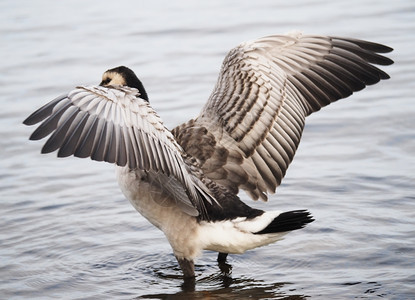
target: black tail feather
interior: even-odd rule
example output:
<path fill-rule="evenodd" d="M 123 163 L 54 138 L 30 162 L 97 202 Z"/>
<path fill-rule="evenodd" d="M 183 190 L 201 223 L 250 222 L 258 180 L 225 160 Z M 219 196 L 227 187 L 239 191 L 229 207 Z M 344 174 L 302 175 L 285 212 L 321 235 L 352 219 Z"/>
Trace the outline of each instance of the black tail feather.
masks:
<path fill-rule="evenodd" d="M 313 222 L 314 220 L 311 215 L 307 210 L 297 210 L 293 211 L 284 212 L 277 216 L 267 227 L 260 231 L 254 234 L 263 234 L 272 233 L 285 232 L 303 228 L 309 223 Z"/>

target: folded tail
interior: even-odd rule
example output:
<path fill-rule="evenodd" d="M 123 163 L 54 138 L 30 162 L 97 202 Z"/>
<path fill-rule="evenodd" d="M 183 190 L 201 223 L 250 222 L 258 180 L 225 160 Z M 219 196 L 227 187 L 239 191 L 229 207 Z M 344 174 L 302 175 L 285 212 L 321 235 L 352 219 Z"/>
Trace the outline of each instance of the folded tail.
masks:
<path fill-rule="evenodd" d="M 255 234 L 264 234 L 284 232 L 300 229 L 306 226 L 306 224 L 313 222 L 314 220 L 311 215 L 307 210 L 297 210 L 293 211 L 284 212 L 278 215 L 269 225 L 259 232 L 255 232 Z"/>

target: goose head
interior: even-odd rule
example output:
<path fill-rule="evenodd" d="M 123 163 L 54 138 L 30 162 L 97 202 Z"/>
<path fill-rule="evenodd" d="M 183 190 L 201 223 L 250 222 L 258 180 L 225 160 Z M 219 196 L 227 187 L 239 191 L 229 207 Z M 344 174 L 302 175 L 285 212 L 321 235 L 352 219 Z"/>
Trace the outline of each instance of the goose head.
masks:
<path fill-rule="evenodd" d="M 120 66 L 115 68 L 110 69 L 104 72 L 100 86 L 120 85 L 138 89 L 141 98 L 149 102 L 148 96 L 141 81 L 138 78 L 132 70 L 124 66 Z"/>

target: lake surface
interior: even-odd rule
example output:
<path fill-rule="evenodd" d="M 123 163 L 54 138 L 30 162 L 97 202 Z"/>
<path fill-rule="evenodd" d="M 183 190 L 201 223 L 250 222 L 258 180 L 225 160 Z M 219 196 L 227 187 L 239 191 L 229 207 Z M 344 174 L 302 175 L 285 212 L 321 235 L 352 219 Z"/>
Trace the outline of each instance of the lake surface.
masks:
<path fill-rule="evenodd" d="M 0 1 L 0 137 L 0 299 L 244 299 L 352 299 L 356 298 L 415 299 L 415 1 L 371 1 L 367 0 L 333 1 L 181 1 L 15 1 Z M 28 138 L 33 129 L 22 125 L 22 121 L 36 108 L 77 85 L 99 83 L 104 70 L 120 65 L 130 66 L 144 82 L 152 104 L 170 128 L 197 115 L 214 86 L 221 63 L 226 53 L 240 42 L 275 33 L 284 33 L 292 30 L 361 38 L 387 44 L 396 50 L 389 55 L 396 63 L 386 69 L 391 78 L 330 106 L 309 118 L 299 150 L 282 184 L 266 204 L 254 202 L 241 195 L 251 205 L 269 210 L 309 209 L 317 220 L 304 229 L 291 233 L 281 242 L 240 255 L 229 255 L 229 272 L 221 273 L 216 262 L 216 253 L 205 252 L 196 265 L 196 286 L 184 286 L 178 265 L 164 236 L 137 213 L 120 192 L 115 180 L 114 166 L 77 158 L 57 159 L 56 154 L 40 155 L 41 142 L 29 142 Z"/>

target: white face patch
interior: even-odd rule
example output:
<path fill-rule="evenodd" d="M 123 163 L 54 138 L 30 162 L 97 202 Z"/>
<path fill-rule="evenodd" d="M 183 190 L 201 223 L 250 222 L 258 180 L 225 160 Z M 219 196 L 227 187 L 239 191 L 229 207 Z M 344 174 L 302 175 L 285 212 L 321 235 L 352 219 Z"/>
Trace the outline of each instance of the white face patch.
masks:
<path fill-rule="evenodd" d="M 104 81 L 108 79 L 110 79 L 110 81 L 105 85 L 120 85 L 125 86 L 126 84 L 125 78 L 120 74 L 115 72 L 105 72 L 103 75 L 102 80 Z"/>

